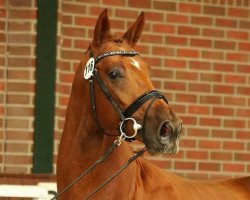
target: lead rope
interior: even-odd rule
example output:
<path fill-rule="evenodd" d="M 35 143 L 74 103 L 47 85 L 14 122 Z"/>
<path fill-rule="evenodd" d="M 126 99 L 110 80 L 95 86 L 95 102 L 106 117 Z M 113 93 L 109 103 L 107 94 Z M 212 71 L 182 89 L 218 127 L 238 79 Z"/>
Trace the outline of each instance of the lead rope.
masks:
<path fill-rule="evenodd" d="M 115 148 L 119 146 L 124 139 L 125 138 L 119 137 L 107 150 L 97 161 L 79 176 L 75 179 L 60 192 L 57 195 L 50 199 L 50 200 L 54 200 L 56 199 L 69 189 L 75 184 L 82 178 L 87 174 L 95 167 L 99 164 L 103 162 L 110 154 Z"/>
<path fill-rule="evenodd" d="M 89 199 L 97 192 L 102 188 L 114 178 L 118 175 L 124 170 L 135 160 L 140 156 L 146 151 L 146 147 L 144 147 L 144 148 L 137 152 L 136 152 L 134 156 L 130 157 L 128 161 L 115 173 L 112 175 L 100 185 L 86 197 L 82 200 L 87 200 Z"/>

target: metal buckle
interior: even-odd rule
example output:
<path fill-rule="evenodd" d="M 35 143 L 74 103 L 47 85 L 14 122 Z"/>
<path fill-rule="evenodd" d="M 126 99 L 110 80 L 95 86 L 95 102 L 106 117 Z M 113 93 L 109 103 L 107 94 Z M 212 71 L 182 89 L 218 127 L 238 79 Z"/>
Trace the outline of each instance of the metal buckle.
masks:
<path fill-rule="evenodd" d="M 133 138 L 137 135 L 137 131 L 142 128 L 142 125 L 138 124 L 135 119 L 131 118 L 127 118 L 121 122 L 120 125 L 119 130 L 120 128 L 120 134 L 121 132 L 120 138 L 129 139 Z M 129 120 L 133 122 L 133 127 L 132 125 L 134 132 L 134 134 L 130 136 L 126 134 L 123 130 L 124 127 L 123 127 L 128 120 L 129 122 Z"/>

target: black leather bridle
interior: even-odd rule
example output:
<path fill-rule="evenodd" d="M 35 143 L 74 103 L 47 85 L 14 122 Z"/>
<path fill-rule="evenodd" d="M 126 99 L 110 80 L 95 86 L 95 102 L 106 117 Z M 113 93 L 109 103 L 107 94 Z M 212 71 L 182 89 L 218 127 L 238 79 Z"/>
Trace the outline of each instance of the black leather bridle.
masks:
<path fill-rule="evenodd" d="M 104 95 L 112 105 L 121 120 L 119 126 L 118 130 L 120 135 L 123 134 L 124 138 L 128 141 L 132 141 L 136 135 L 138 130 L 142 128 L 142 126 L 136 122 L 136 120 L 132 118 L 132 115 L 143 105 L 150 100 L 159 99 L 163 99 L 168 105 L 168 102 L 164 95 L 158 90 L 153 90 L 145 93 L 140 96 L 135 100 L 123 111 L 121 109 L 115 100 L 110 93 L 98 74 L 98 71 L 95 66 L 98 62 L 107 57 L 112 56 L 118 55 L 127 56 L 135 56 L 140 54 L 135 51 L 111 51 L 100 55 L 95 59 L 91 50 L 90 51 L 90 58 L 86 65 L 84 72 L 84 78 L 89 80 L 90 92 L 92 108 L 95 120 L 98 126 L 105 134 L 113 136 L 118 136 L 116 135 L 111 135 L 101 127 L 97 114 L 96 109 L 95 97 L 94 86 L 94 82 L 96 81 Z M 125 125 L 128 121 L 132 121 L 133 125 L 134 135 L 130 136 L 125 133 Z"/>

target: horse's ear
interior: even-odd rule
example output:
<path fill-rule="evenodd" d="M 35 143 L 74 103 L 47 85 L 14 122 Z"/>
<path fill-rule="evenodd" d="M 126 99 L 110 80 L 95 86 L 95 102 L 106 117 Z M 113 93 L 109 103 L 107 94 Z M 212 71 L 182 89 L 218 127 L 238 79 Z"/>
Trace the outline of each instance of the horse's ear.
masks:
<path fill-rule="evenodd" d="M 93 44 L 97 46 L 99 46 L 103 41 L 109 34 L 110 30 L 110 23 L 107 12 L 107 9 L 104 9 L 99 16 L 95 27 L 94 34 Z"/>
<path fill-rule="evenodd" d="M 127 31 L 123 36 L 123 38 L 127 40 L 127 41 L 130 45 L 131 47 L 135 46 L 140 37 L 144 27 L 145 22 L 144 13 L 145 12 L 142 12 L 134 23 Z"/>

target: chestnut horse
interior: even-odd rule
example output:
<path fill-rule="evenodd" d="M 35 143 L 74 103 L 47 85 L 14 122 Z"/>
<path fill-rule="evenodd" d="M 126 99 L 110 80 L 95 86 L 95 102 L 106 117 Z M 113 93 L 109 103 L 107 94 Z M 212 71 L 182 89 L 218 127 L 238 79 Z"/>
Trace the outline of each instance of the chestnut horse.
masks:
<path fill-rule="evenodd" d="M 144 143 L 149 154 L 173 154 L 177 152 L 181 132 L 182 122 L 170 107 L 166 99 L 159 91 L 155 90 L 150 78 L 150 69 L 147 63 L 132 49 L 140 38 L 144 25 L 144 13 L 140 15 L 135 22 L 121 38 L 110 33 L 110 24 L 106 9 L 99 16 L 94 32 L 94 37 L 75 74 L 66 114 L 65 124 L 58 154 L 57 171 L 58 192 L 62 192 L 60 199 L 71 199 L 75 200 L 87 198 L 95 189 L 116 172 L 134 155 L 126 141 L 136 139 Z M 185 199 L 192 200 L 222 200 L 243 200 L 250 199 L 250 178 L 242 178 L 223 181 L 192 181 L 164 171 L 140 156 L 125 169 L 89 198 L 100 200 L 109 200 L 113 199 L 126 200 L 134 199 L 139 200 L 181 200 Z M 112 144 L 117 144 L 115 149 L 106 156 L 104 161 L 95 166 L 82 178 L 81 173 L 86 170 L 102 156 Z M 70 184 L 80 176 L 75 184 Z"/>

